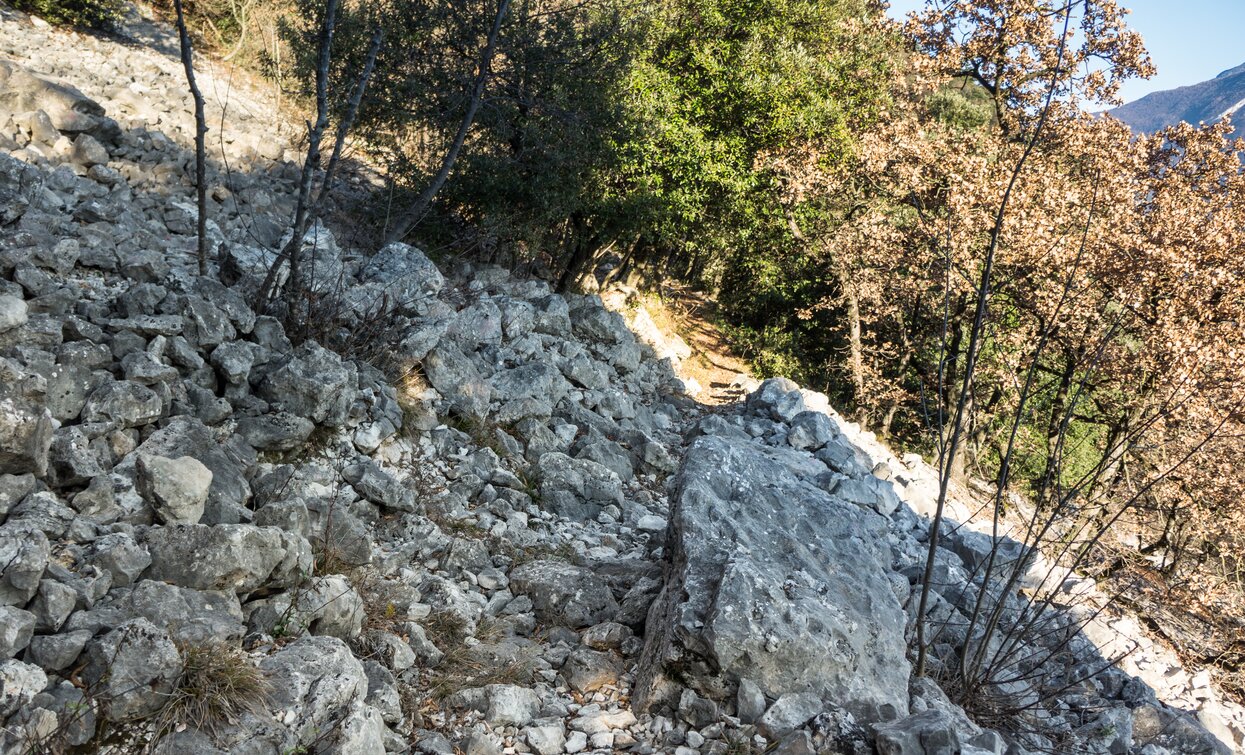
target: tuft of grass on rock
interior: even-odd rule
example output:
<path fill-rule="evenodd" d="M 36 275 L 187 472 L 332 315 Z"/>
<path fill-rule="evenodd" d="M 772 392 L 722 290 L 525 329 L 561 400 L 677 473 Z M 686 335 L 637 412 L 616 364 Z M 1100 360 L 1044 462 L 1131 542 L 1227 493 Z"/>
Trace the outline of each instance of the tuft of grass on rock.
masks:
<path fill-rule="evenodd" d="M 243 713 L 259 711 L 268 699 L 271 688 L 261 672 L 240 649 L 218 640 L 182 646 L 183 668 L 172 692 L 157 716 L 158 731 L 169 731 L 183 724 L 213 734 L 239 718 Z"/>

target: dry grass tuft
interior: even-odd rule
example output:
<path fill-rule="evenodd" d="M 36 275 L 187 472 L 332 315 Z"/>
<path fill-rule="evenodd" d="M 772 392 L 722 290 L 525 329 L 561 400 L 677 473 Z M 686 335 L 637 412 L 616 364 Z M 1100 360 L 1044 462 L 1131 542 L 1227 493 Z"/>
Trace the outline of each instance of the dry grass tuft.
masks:
<path fill-rule="evenodd" d="M 477 645 L 494 643 L 502 639 L 505 633 L 505 622 L 494 617 L 482 617 L 473 634 L 469 633 L 466 621 L 456 613 L 441 610 L 434 612 L 421 622 L 428 639 L 445 653 L 443 659 L 427 676 L 426 701 L 431 707 L 460 690 L 494 684 L 522 684 L 530 681 L 534 668 L 533 659 L 525 658 L 499 663 L 489 661 L 478 652 Z M 479 642 L 468 645 L 466 641 L 470 636 Z"/>
<path fill-rule="evenodd" d="M 268 699 L 270 687 L 260 671 L 240 649 L 217 640 L 182 647 L 183 669 L 170 696 L 157 716 L 157 730 L 170 731 L 183 724 L 210 733 L 216 733 L 224 726 L 235 721 L 244 713 L 258 711 Z"/>

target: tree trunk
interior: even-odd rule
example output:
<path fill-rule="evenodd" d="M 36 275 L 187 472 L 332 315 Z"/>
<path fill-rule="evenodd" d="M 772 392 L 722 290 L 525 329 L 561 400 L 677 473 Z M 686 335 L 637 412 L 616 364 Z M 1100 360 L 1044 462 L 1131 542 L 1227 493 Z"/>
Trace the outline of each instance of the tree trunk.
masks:
<path fill-rule="evenodd" d="M 207 240 L 206 225 L 207 217 L 206 182 L 206 137 L 207 129 L 205 117 L 204 99 L 198 86 L 194 72 L 192 43 L 186 26 L 182 0 L 174 0 L 175 14 L 180 46 L 181 59 L 194 104 L 195 132 L 195 153 L 197 204 L 197 256 L 199 275 L 207 275 Z"/>
<path fill-rule="evenodd" d="M 330 190 L 338 168 L 348 132 L 352 128 L 368 84 L 373 73 L 383 39 L 383 29 L 377 27 L 373 31 L 363 68 L 348 99 L 347 108 L 338 126 L 333 150 L 313 207 L 318 210 Z"/>
<path fill-rule="evenodd" d="M 859 301 L 855 286 L 846 265 L 840 260 L 836 259 L 834 264 L 840 290 L 846 304 L 849 348 L 848 369 L 853 391 L 854 414 L 858 422 L 864 425 L 867 414 L 867 408 L 864 404 L 865 385 L 864 380 L 862 334 Z"/>
<path fill-rule="evenodd" d="M 483 98 L 503 20 L 509 8 L 511 0 L 502 0 L 495 17 L 479 62 L 477 74 L 474 80 L 467 109 L 456 133 L 437 173 L 429 184 L 407 211 L 400 216 L 394 226 L 385 236 L 386 243 L 400 241 L 422 220 L 435 196 L 444 185 L 463 146 Z"/>
<path fill-rule="evenodd" d="M 321 155 L 320 146 L 329 118 L 327 92 L 332 40 L 337 17 L 338 0 L 328 0 L 319 37 L 316 76 L 316 94 L 317 118 L 314 124 L 308 124 L 308 149 L 301 172 L 298 197 L 290 239 L 271 266 L 260 289 L 256 311 L 265 312 L 280 269 L 287 259 L 290 266 L 289 293 L 292 305 L 298 293 L 300 252 L 311 210 L 311 191 L 314 174 L 320 165 Z"/>
<path fill-rule="evenodd" d="M 1065 349 L 1064 354 L 1064 368 L 1059 376 L 1059 383 L 1052 399 L 1050 411 L 1047 422 L 1047 440 L 1046 444 L 1047 458 L 1042 479 L 1046 480 L 1051 489 L 1057 489 L 1061 479 L 1062 464 L 1060 458 L 1062 442 L 1065 436 L 1063 425 L 1069 395 L 1073 382 L 1077 360 L 1074 355 Z"/>

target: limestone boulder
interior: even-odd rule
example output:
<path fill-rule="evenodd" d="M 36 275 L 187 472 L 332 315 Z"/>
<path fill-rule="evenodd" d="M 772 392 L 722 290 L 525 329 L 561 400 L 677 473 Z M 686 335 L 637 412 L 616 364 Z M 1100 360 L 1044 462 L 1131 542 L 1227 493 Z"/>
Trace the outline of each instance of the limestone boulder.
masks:
<path fill-rule="evenodd" d="M 905 614 L 890 585 L 890 555 L 886 547 L 886 520 L 805 482 L 792 471 L 800 466 L 785 457 L 798 452 L 708 435 L 693 443 L 675 480 L 668 543 L 671 566 L 665 587 L 650 612 L 634 697 L 639 710 L 672 699 L 683 684 L 717 701 L 736 696 L 741 679 L 752 680 L 770 699 L 791 693 L 812 695 L 845 708 L 862 720 L 874 721 L 907 713 L 909 665 L 906 659 Z"/>

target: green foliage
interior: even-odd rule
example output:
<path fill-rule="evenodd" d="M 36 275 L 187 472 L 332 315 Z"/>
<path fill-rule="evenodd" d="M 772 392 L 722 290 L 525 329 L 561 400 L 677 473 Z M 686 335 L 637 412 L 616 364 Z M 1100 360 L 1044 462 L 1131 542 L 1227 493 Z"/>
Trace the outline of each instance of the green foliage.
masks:
<path fill-rule="evenodd" d="M 637 60 L 629 82 L 633 118 L 646 126 L 627 146 L 624 176 L 633 190 L 648 199 L 647 233 L 684 258 L 714 256 L 714 263 L 702 266 L 711 283 L 729 267 L 781 253 L 791 244 L 780 204 L 781 185 L 763 161 L 804 144 L 817 145 L 833 163 L 851 152 L 852 125 L 867 122 L 884 97 L 882 40 L 876 35 L 860 33 L 854 24 L 879 11 L 871 4 L 857 0 L 820 1 L 816 0 L 669 0 L 646 33 L 650 53 Z"/>
<path fill-rule="evenodd" d="M 972 130 L 985 127 L 994 123 L 993 104 L 987 92 L 979 85 L 969 82 L 959 82 L 955 84 L 942 88 L 928 98 L 926 105 L 932 118 L 952 127 L 964 130 Z"/>
<path fill-rule="evenodd" d="M 123 0 L 14 0 L 13 4 L 15 8 L 41 17 L 46 20 L 53 23 L 100 30 L 112 30 L 123 15 L 125 7 Z"/>

